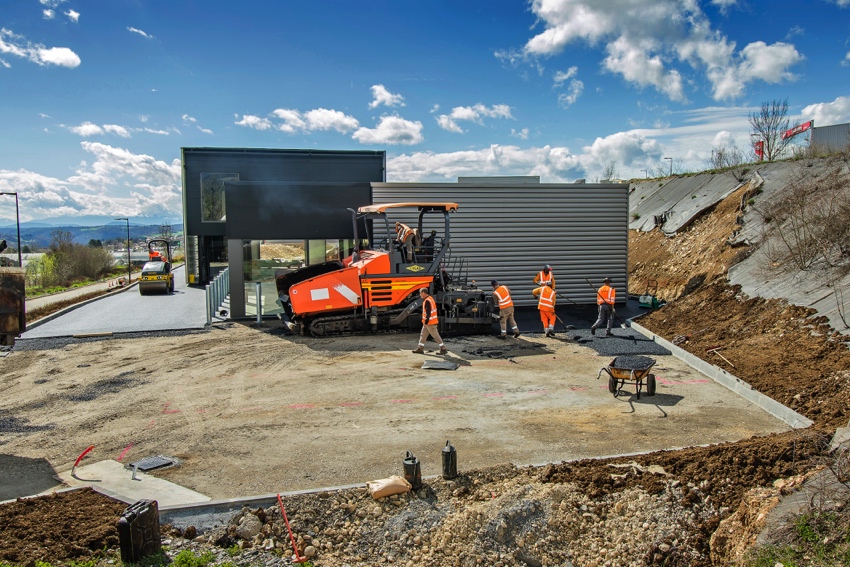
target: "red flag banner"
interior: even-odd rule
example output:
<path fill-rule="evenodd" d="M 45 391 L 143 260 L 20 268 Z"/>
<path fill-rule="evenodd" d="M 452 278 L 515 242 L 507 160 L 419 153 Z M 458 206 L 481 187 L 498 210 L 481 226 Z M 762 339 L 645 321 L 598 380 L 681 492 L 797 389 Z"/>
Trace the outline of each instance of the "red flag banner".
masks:
<path fill-rule="evenodd" d="M 762 140 L 755 142 L 754 147 L 755 155 L 757 156 L 759 160 L 762 160 L 764 155 L 764 142 L 765 141 Z"/>
<path fill-rule="evenodd" d="M 807 122 L 799 124 L 785 131 L 782 136 L 783 140 L 790 138 L 808 130 L 812 128 L 812 121 L 807 121 Z"/>

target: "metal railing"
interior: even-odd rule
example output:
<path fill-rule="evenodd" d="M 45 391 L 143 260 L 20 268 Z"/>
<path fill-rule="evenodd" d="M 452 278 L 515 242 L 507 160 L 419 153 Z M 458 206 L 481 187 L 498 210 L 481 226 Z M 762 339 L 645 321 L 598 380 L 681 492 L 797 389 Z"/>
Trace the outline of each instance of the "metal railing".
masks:
<path fill-rule="evenodd" d="M 213 316 L 229 294 L 230 288 L 229 268 L 225 268 L 222 272 L 220 272 L 206 288 L 207 324 L 211 324 Z"/>

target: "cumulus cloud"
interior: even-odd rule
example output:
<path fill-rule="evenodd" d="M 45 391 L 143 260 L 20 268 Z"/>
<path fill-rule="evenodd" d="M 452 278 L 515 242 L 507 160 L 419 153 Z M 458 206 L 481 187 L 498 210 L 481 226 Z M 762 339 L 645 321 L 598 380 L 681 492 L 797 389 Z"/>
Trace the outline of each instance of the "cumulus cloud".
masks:
<path fill-rule="evenodd" d="M 75 11 L 71 9 L 64 13 L 70 20 L 74 22 L 78 22 L 79 21 L 80 13 Z"/>
<path fill-rule="evenodd" d="M 151 35 L 150 35 L 142 30 L 132 27 L 128 26 L 126 29 L 130 32 L 141 36 L 147 39 L 152 39 L 155 37 Z"/>
<path fill-rule="evenodd" d="M 483 118 L 506 118 L 513 119 L 511 112 L 510 106 L 503 104 L 499 104 L 493 105 L 489 108 L 479 103 L 472 106 L 461 106 L 453 108 L 450 114 L 440 115 L 436 117 L 436 121 L 441 128 L 450 132 L 463 133 L 464 131 L 458 124 L 459 121 L 468 121 L 479 125 L 483 125 Z"/>
<path fill-rule="evenodd" d="M 68 130 L 73 133 L 83 137 L 90 137 L 95 135 L 114 134 L 126 138 L 130 137 L 130 130 L 123 126 L 111 124 L 106 124 L 102 126 L 86 121 L 77 126 L 72 126 L 68 127 Z"/>
<path fill-rule="evenodd" d="M 584 43 L 592 47 L 601 46 L 604 50 L 603 68 L 640 88 L 651 87 L 674 101 L 687 101 L 684 86 L 693 80 L 693 72 L 702 73 L 711 85 L 713 98 L 720 100 L 741 96 L 747 84 L 757 80 L 773 83 L 794 79 L 789 69 L 803 59 L 794 46 L 786 43 L 766 44 L 757 40 L 736 53 L 736 45 L 721 33 L 713 29 L 710 21 L 697 2 L 677 0 L 633 0 L 629 2 L 588 0 L 533 0 L 531 9 L 545 29 L 528 40 L 521 50 L 496 52 L 496 56 L 513 65 L 523 62 L 539 64 L 540 59 L 560 54 L 572 43 Z M 724 10 L 736 4 L 733 0 L 715 0 L 714 4 Z"/>
<path fill-rule="evenodd" d="M 394 115 L 381 117 L 377 127 L 373 129 L 362 127 L 356 130 L 351 137 L 362 144 L 412 145 L 423 142 L 425 138 L 422 134 L 423 124 L 418 121 L 410 121 Z"/>
<path fill-rule="evenodd" d="M 21 217 L 23 221 L 69 215 L 179 216 L 182 208 L 180 159 L 176 158 L 168 163 L 143 154 L 134 154 L 125 149 L 84 141 L 81 148 L 92 156 L 92 163 L 81 162 L 73 175 L 64 180 L 24 170 L 0 170 L 0 191 L 13 191 L 19 193 Z"/>
<path fill-rule="evenodd" d="M 584 87 L 584 83 L 576 78 L 578 68 L 574 65 L 565 72 L 560 71 L 556 72 L 553 78 L 555 87 L 559 88 L 569 79 L 568 92 L 564 93 L 559 93 L 558 98 L 558 102 L 559 106 L 566 108 L 574 104 L 583 91 Z"/>
<path fill-rule="evenodd" d="M 802 109 L 801 115 L 805 118 L 809 118 L 814 120 L 816 126 L 825 126 L 843 123 L 850 121 L 850 96 L 840 96 L 831 102 L 811 104 Z"/>
<path fill-rule="evenodd" d="M 7 54 L 22 58 L 42 66 L 53 65 L 75 68 L 80 65 L 81 61 L 78 55 L 68 48 L 62 47 L 55 47 L 49 48 L 39 44 L 34 44 L 28 41 L 24 37 L 4 28 L 0 28 L 0 54 Z M 8 62 L 4 66 L 9 67 Z"/>
<path fill-rule="evenodd" d="M 42 11 L 44 19 L 48 19 L 49 20 L 54 18 L 55 16 L 55 11 L 51 9 L 44 9 Z"/>
<path fill-rule="evenodd" d="M 383 105 L 390 107 L 399 106 L 405 106 L 403 95 L 390 93 L 382 84 L 371 86 L 373 98 L 369 105 L 370 110 L 381 105 Z"/>
<path fill-rule="evenodd" d="M 561 182 L 570 181 L 582 176 L 583 172 L 579 158 L 571 153 L 568 148 L 547 146 L 534 148 L 520 148 L 516 146 L 492 145 L 488 148 L 444 153 L 420 152 L 395 156 L 388 159 L 387 168 L 388 182 L 436 181 L 455 181 L 458 176 L 537 175 L 549 182 Z"/>
<path fill-rule="evenodd" d="M 279 130 L 288 133 L 320 131 L 336 131 L 344 134 L 352 131 L 359 127 L 359 123 L 357 119 L 342 112 L 329 109 L 320 108 L 304 112 L 292 109 L 276 109 L 270 114 L 283 122 L 275 126 Z"/>
<path fill-rule="evenodd" d="M 242 126 L 262 131 L 269 130 L 272 128 L 272 124 L 269 119 L 253 115 L 243 115 L 240 120 L 238 115 L 235 115 L 238 120 L 234 121 L 236 125 Z"/>

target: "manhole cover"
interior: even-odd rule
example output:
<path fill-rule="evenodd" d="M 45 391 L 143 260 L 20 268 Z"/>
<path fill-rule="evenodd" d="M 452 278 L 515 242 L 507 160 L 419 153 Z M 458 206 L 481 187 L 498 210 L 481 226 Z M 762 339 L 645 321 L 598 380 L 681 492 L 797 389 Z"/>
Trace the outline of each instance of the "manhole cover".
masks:
<path fill-rule="evenodd" d="M 136 468 L 141 471 L 145 472 L 150 470 L 173 466 L 176 464 L 176 460 L 172 458 L 163 456 L 152 456 L 154 457 L 149 457 L 127 464 L 126 468 L 131 469 Z"/>

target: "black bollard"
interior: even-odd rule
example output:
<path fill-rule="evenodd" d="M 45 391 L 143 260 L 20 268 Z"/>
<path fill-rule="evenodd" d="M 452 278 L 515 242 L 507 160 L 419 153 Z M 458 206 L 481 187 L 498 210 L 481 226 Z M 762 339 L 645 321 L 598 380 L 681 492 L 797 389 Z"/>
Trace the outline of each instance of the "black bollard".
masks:
<path fill-rule="evenodd" d="M 455 449 L 448 440 L 445 447 L 442 450 L 442 477 L 445 479 L 454 479 L 457 475 L 457 454 Z"/>
<path fill-rule="evenodd" d="M 404 477 L 411 485 L 413 489 L 418 489 L 421 485 L 421 472 L 419 460 L 409 451 L 406 452 L 406 457 L 403 461 Z"/>

